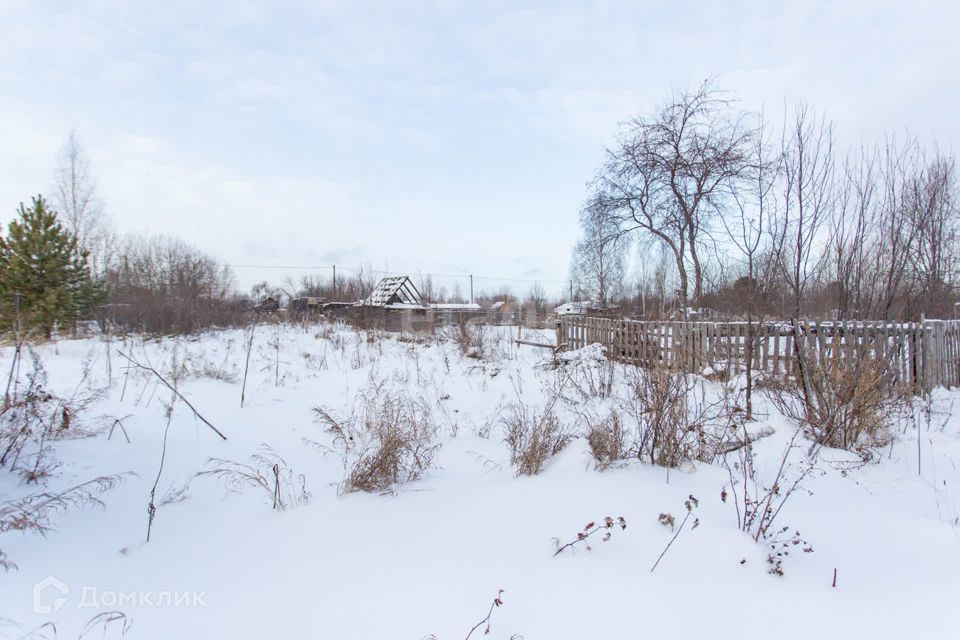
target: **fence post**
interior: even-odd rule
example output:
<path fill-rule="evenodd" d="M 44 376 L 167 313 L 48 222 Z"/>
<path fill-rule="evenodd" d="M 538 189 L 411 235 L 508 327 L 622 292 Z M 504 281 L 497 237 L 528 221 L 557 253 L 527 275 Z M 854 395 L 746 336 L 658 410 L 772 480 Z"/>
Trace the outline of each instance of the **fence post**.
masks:
<path fill-rule="evenodd" d="M 911 340 L 911 364 L 913 383 L 915 392 L 919 393 L 923 391 L 922 376 L 921 333 L 922 329 L 920 323 L 911 323 L 909 333 Z"/>

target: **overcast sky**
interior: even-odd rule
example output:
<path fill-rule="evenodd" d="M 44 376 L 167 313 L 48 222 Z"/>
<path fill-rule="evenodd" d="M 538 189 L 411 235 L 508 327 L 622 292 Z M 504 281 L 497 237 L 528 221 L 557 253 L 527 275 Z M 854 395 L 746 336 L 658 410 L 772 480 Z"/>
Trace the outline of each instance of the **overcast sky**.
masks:
<path fill-rule="evenodd" d="M 953 152 L 960 142 L 958 4 L 947 2 L 568 2 L 291 2 L 94 0 L 73 2 L 0 0 L 0 222 L 9 221 L 20 201 L 50 189 L 57 150 L 75 128 L 94 164 L 106 205 L 119 232 L 178 234 L 223 261 L 238 265 L 362 265 L 398 272 L 465 273 L 545 281 L 564 281 L 586 186 L 620 122 L 651 108 L 675 86 L 691 86 L 710 76 L 739 95 L 745 108 L 782 112 L 784 104 L 805 99 L 834 120 L 844 144 L 908 130 Z M 241 285 L 303 271 L 236 268 Z"/>

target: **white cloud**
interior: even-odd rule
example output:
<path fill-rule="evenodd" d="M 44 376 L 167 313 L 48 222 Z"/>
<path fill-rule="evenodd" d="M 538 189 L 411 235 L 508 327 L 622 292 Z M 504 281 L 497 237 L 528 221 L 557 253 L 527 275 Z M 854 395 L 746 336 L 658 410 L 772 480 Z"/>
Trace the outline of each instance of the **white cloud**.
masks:
<path fill-rule="evenodd" d="M 90 152 L 119 230 L 176 233 L 230 261 L 386 263 L 406 270 L 461 271 L 519 277 L 564 278 L 583 189 L 619 122 L 647 109 L 674 87 L 715 76 L 750 108 L 764 107 L 776 118 L 786 102 L 804 99 L 836 120 L 842 139 L 853 142 L 908 128 L 921 135 L 936 135 L 942 148 L 957 148 L 960 137 L 958 91 L 950 80 L 960 58 L 952 32 L 959 10 L 950 4 L 928 2 L 738 3 L 536 3 L 518 9 L 511 3 L 394 4 L 264 2 L 104 1 L 86 4 L 21 2 L 0 4 L 0 221 L 9 218 L 18 201 L 49 185 L 56 150 L 71 128 L 77 127 Z"/>

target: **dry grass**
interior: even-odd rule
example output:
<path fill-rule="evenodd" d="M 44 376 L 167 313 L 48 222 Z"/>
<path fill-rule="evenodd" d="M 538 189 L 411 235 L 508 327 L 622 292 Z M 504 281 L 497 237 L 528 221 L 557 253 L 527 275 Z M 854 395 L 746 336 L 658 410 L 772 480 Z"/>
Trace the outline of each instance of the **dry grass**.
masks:
<path fill-rule="evenodd" d="M 573 435 L 561 424 L 553 408 L 555 401 L 539 412 L 522 403 L 518 402 L 512 406 L 510 414 L 503 419 L 504 431 L 504 439 L 510 450 L 511 462 L 516 468 L 517 475 L 536 475 L 541 471 L 549 458 L 558 453 L 573 439 Z"/>
<path fill-rule="evenodd" d="M 231 384 L 235 384 L 239 382 L 239 376 L 226 365 L 218 365 L 208 361 L 204 360 L 199 363 L 195 363 L 190 373 L 197 378 L 205 378 L 225 382 Z"/>
<path fill-rule="evenodd" d="M 53 516 L 76 508 L 97 507 L 105 506 L 100 498 L 102 494 L 117 487 L 130 473 L 98 477 L 60 492 L 39 492 L 6 502 L 0 503 L 0 535 L 10 531 L 31 532 L 45 534 L 53 528 Z M 0 569 L 10 570 L 17 566 L 0 550 Z"/>
<path fill-rule="evenodd" d="M 337 419 L 325 408 L 315 407 L 315 415 L 333 436 L 333 450 L 342 458 L 345 475 L 338 488 L 341 495 L 357 491 L 372 492 L 384 492 L 396 485 L 417 480 L 433 466 L 434 459 L 440 447 L 436 440 L 437 430 L 428 404 L 415 398 L 405 390 L 388 390 L 383 384 L 372 386 L 360 393 L 351 415 L 343 419 Z"/>
<path fill-rule="evenodd" d="M 473 322 L 461 317 L 457 325 L 456 341 L 463 356 L 481 361 L 489 359 L 494 356 L 496 338 L 493 334 L 494 332 L 488 325 L 478 322 Z"/>
<path fill-rule="evenodd" d="M 222 481 L 229 491 L 240 493 L 249 487 L 261 491 L 272 505 L 273 510 L 281 510 L 309 502 L 310 494 L 306 488 L 305 477 L 301 474 L 295 474 L 283 458 L 267 445 L 261 445 L 260 451 L 252 455 L 249 463 L 244 463 L 211 457 L 207 463 L 208 469 L 196 473 L 194 478 L 212 478 Z"/>
<path fill-rule="evenodd" d="M 628 441 L 628 431 L 623 424 L 619 412 L 614 409 L 601 419 L 588 421 L 587 441 L 599 469 L 605 469 L 629 456 L 630 448 Z"/>
<path fill-rule="evenodd" d="M 31 360 L 31 369 L 20 382 L 19 376 L 11 376 L 11 385 L 0 406 L 0 469 L 6 468 L 18 474 L 26 483 L 37 483 L 51 476 L 59 465 L 54 455 L 54 443 L 59 439 L 89 437 L 101 430 L 102 426 L 90 426 L 85 415 L 90 407 L 104 395 L 104 389 L 91 388 L 88 384 L 89 374 L 89 361 L 84 362 L 81 380 L 69 396 L 60 397 L 48 390 L 46 372 L 39 358 L 32 350 L 28 350 Z"/>
<path fill-rule="evenodd" d="M 84 640 L 88 638 L 97 638 L 104 640 L 108 637 L 124 638 L 134 622 L 124 613 L 119 611 L 105 611 L 95 615 L 87 621 L 76 636 L 76 640 Z M 28 630 L 24 629 L 11 620 L 0 618 L 0 623 L 5 623 L 12 626 L 17 635 L 13 636 L 19 640 L 56 640 L 60 637 L 57 626 L 52 622 L 47 622 Z M 9 638 L 5 633 L 0 634 L 0 638 Z"/>

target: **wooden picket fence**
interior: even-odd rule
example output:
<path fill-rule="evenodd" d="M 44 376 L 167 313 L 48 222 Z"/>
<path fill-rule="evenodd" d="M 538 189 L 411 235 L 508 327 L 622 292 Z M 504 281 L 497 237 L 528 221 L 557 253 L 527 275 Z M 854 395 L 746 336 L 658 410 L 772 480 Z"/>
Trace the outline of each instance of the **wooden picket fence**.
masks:
<path fill-rule="evenodd" d="M 867 355 L 887 362 L 894 383 L 925 393 L 938 386 L 950 387 L 960 385 L 960 320 L 925 320 L 921 322 L 896 324 L 866 321 L 826 322 L 822 321 L 776 322 L 754 323 L 752 370 L 779 375 L 796 374 L 797 360 L 795 354 L 798 346 L 802 353 L 822 364 L 838 364 Z M 747 365 L 748 326 L 746 322 L 654 322 L 578 316 L 563 316 L 556 321 L 557 343 L 564 349 L 578 349 L 594 343 L 602 344 L 611 359 L 641 366 L 666 366 L 691 373 L 718 372 L 735 375 L 745 372 Z"/>

